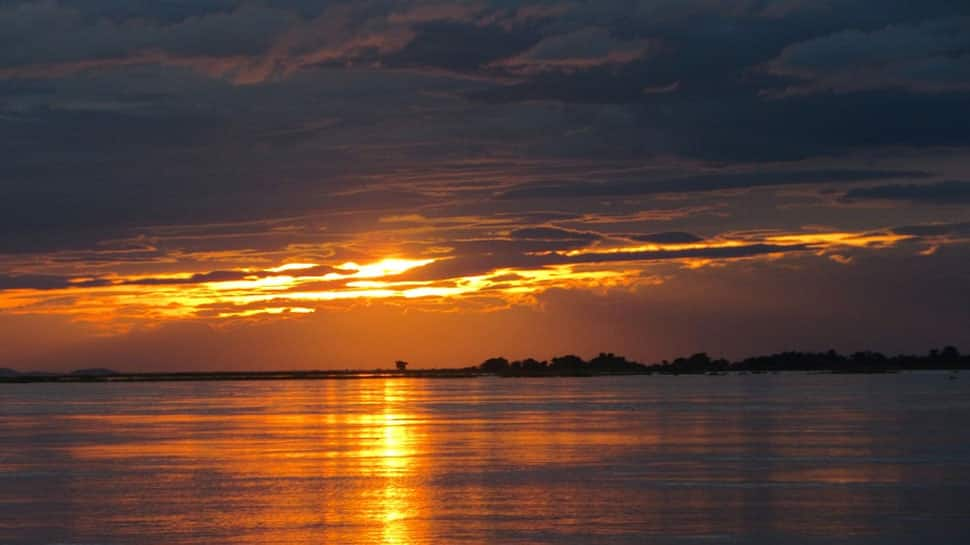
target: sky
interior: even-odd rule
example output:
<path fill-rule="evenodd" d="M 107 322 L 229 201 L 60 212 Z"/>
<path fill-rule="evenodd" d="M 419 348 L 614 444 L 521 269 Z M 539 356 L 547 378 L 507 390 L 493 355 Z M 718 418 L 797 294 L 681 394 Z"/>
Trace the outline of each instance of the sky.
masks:
<path fill-rule="evenodd" d="M 0 367 L 61 370 L 97 366 L 133 371 L 376 368 L 404 359 L 416 368 L 466 366 L 500 354 L 510 358 L 615 352 L 647 363 L 701 351 L 732 358 L 784 350 L 865 350 L 919 353 L 943 344 L 970 345 L 970 3 L 945 0 L 716 0 L 474 1 L 0 0 Z"/>

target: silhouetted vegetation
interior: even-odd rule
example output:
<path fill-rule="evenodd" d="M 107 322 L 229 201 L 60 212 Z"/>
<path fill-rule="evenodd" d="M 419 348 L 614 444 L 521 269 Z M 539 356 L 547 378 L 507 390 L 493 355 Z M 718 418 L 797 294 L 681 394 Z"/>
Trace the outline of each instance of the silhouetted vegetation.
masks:
<path fill-rule="evenodd" d="M 588 361 L 576 355 L 568 355 L 555 357 L 548 361 L 540 361 L 530 358 L 522 360 L 510 361 L 503 357 L 490 358 L 477 367 L 481 372 L 506 376 L 585 376 L 619 374 L 720 374 L 730 372 L 763 373 L 767 372 L 790 371 L 843 373 L 871 373 L 894 372 L 905 370 L 947 370 L 970 369 L 970 355 L 961 355 L 956 347 L 948 346 L 941 349 L 933 349 L 926 355 L 899 355 L 890 357 L 880 353 L 871 351 L 857 352 L 846 356 L 831 350 L 819 353 L 809 352 L 786 352 L 763 356 L 752 357 L 732 362 L 722 358 L 712 359 L 707 353 L 699 353 L 669 361 L 651 364 L 638 363 L 612 353 L 602 353 Z"/>

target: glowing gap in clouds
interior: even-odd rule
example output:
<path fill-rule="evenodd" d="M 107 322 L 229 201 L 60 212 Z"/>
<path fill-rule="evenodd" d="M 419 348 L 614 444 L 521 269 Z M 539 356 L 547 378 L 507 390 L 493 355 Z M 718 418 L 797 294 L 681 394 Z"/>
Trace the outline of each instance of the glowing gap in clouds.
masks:
<path fill-rule="evenodd" d="M 401 274 L 409 270 L 429 264 L 435 261 L 435 259 L 427 259 L 419 260 L 395 258 L 387 258 L 372 264 L 360 265 L 354 262 L 347 262 L 336 267 L 338 269 L 342 271 L 348 271 L 350 275 L 356 278 L 377 278 Z"/>
<path fill-rule="evenodd" d="M 288 264 L 281 265 L 277 267 L 271 268 L 266 269 L 267 272 L 277 273 L 298 270 L 304 270 L 313 268 L 319 265 L 315 263 L 286 263 Z"/>

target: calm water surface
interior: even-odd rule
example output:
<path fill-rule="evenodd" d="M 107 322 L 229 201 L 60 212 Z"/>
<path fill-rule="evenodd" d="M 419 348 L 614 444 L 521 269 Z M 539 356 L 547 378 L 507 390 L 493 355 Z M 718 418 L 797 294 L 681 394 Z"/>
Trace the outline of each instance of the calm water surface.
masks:
<path fill-rule="evenodd" d="M 970 544 L 970 374 L 953 381 L 940 372 L 874 376 L 784 375 L 562 379 L 408 379 L 325 381 L 0 385 L 0 544 L 245 544 L 399 544 L 446 543 L 585 544 L 780 543 Z"/>

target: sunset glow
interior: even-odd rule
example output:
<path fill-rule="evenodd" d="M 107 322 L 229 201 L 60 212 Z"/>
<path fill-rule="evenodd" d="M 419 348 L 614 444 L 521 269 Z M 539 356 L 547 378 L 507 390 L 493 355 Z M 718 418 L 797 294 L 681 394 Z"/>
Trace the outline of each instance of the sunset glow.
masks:
<path fill-rule="evenodd" d="M 809 232 L 784 234 L 768 233 L 762 236 L 748 234 L 688 243 L 656 243 L 629 245 L 607 245 L 595 242 L 583 248 L 538 253 L 535 257 L 536 267 L 498 267 L 471 275 L 432 274 L 426 278 L 408 276 L 435 264 L 447 265 L 462 256 L 440 254 L 436 257 L 416 258 L 392 257 L 362 262 L 346 261 L 334 264 L 290 261 L 264 268 L 253 266 L 209 272 L 190 272 L 126 276 L 120 273 L 69 277 L 63 288 L 38 290 L 25 289 L 0 291 L 0 308 L 13 313 L 24 312 L 68 315 L 109 326 L 112 320 L 106 308 L 125 309 L 128 316 L 155 319 L 174 319 L 198 315 L 225 319 L 314 313 L 313 304 L 354 300 L 437 299 L 458 307 L 463 299 L 487 294 L 512 304 L 521 301 L 522 296 L 554 289 L 628 287 L 657 285 L 657 277 L 644 274 L 654 268 L 675 265 L 688 270 L 736 260 L 776 259 L 790 253 L 794 257 L 806 251 L 826 253 L 848 248 L 889 249 L 914 237 L 889 233 Z M 61 303 L 65 295 L 71 295 L 70 303 Z M 748 247 L 758 250 L 749 255 L 744 252 Z"/>

